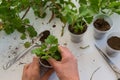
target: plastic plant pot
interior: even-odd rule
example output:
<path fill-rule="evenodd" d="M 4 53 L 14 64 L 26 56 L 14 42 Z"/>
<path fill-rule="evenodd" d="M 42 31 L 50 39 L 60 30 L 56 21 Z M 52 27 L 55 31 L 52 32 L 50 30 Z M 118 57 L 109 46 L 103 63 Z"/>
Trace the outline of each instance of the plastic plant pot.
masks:
<path fill-rule="evenodd" d="M 68 26 L 68 30 L 70 34 L 71 41 L 75 43 L 79 43 L 79 42 L 83 41 L 83 37 L 85 33 L 87 30 L 87 25 L 84 25 L 84 29 L 82 33 L 78 33 L 76 34 L 70 31 L 70 26 Z"/>
<path fill-rule="evenodd" d="M 96 28 L 95 27 L 93 24 L 94 28 L 94 35 L 95 39 L 100 40 L 98 39 L 102 39 L 105 35 L 107 33 L 112 29 L 113 23 L 113 22 L 110 17 L 104 14 L 99 14 L 97 15 L 96 15 L 93 22 L 94 22 L 98 19 L 104 19 L 107 23 L 108 21 L 109 26 L 110 24 L 110 29 L 105 31 L 102 31 Z"/>
<path fill-rule="evenodd" d="M 43 67 L 48 68 L 52 68 L 52 66 L 51 65 L 47 65 L 43 63 L 42 62 L 43 59 L 39 59 L 39 62 Z M 46 61 L 45 59 L 44 61 Z"/>
<path fill-rule="evenodd" d="M 117 47 L 118 45 L 120 48 L 120 33 L 116 32 L 112 32 L 114 33 L 109 34 L 107 38 L 107 40 L 106 44 L 107 43 L 106 47 L 106 51 L 109 56 L 113 57 L 119 54 L 117 53 L 120 53 L 120 49 L 116 49 L 110 46 L 111 45 L 108 43 L 111 43 L 107 41 L 109 40 L 113 37 L 115 37 L 113 38 L 117 37 L 117 41 L 116 42 L 116 38 L 115 41 L 111 41 L 114 45 L 115 46 L 117 42 Z M 118 41 L 118 39 L 119 39 L 119 40 Z"/>
<path fill-rule="evenodd" d="M 79 35 L 74 34 L 69 31 L 70 32 L 71 40 L 72 42 L 77 43 L 81 42 L 83 39 L 83 37 L 84 33 Z"/>

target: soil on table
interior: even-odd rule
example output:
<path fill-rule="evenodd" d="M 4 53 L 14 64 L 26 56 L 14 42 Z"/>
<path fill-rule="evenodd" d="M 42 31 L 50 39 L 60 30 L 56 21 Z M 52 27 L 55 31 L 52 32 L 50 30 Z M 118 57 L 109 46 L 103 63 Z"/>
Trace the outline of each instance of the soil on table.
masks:
<path fill-rule="evenodd" d="M 95 27 L 95 28 L 101 31 L 106 31 L 110 29 L 111 27 L 108 22 L 103 19 L 98 19 L 93 23 Z"/>
<path fill-rule="evenodd" d="M 108 45 L 112 48 L 116 50 L 120 50 L 120 38 L 116 36 L 114 36 L 110 38 L 107 40 Z"/>
<path fill-rule="evenodd" d="M 40 40 L 41 42 L 45 42 L 45 39 L 50 35 L 50 31 L 48 30 L 44 30 L 46 31 L 41 32 L 39 36 L 41 36 Z"/>
<path fill-rule="evenodd" d="M 83 30 L 80 30 L 77 32 L 74 31 L 74 26 L 73 28 L 70 24 L 68 27 L 68 28 L 71 33 L 79 35 L 80 34 L 84 34 L 82 33 L 86 32 L 87 28 L 87 26 L 84 22 L 83 25 Z"/>

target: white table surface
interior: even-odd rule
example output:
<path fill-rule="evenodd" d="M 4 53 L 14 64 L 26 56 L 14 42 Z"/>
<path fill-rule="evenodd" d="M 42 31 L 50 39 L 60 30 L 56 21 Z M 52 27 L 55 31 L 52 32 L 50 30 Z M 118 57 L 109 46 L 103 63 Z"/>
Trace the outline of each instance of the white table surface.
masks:
<path fill-rule="evenodd" d="M 63 24 L 61 23 L 59 19 L 55 19 L 49 24 L 47 24 L 48 20 L 49 20 L 50 16 L 47 16 L 46 19 L 36 19 L 33 14 L 32 11 L 32 9 L 26 17 L 29 17 L 31 21 L 31 24 L 35 26 L 35 28 L 39 33 L 45 30 L 50 30 L 52 34 L 56 36 L 59 40 L 59 42 L 62 46 L 65 43 L 67 43 L 66 48 L 67 46 L 76 57 L 78 61 L 78 65 L 80 77 L 80 80 L 90 80 L 91 77 L 93 73 L 96 69 L 98 69 L 95 73 L 92 78 L 92 80 L 116 80 L 116 76 L 115 74 L 103 58 L 98 52 L 94 46 L 94 44 L 96 41 L 93 36 L 93 28 L 92 23 L 90 24 L 88 29 L 84 36 L 83 41 L 80 43 L 74 44 L 76 43 L 71 42 L 69 33 L 66 26 L 64 33 L 64 35 L 62 38 L 60 35 Z M 11 59 L 17 54 L 25 49 L 23 45 L 24 42 L 27 41 L 31 41 L 29 38 L 25 40 L 21 40 L 19 36 L 22 35 L 16 31 L 12 34 L 10 35 L 6 35 L 2 30 L 0 33 L 0 80 L 21 80 L 22 73 L 23 67 L 26 64 L 30 62 L 31 62 L 34 55 L 30 52 L 13 65 L 8 69 L 7 70 L 3 70 L 3 65 Z M 113 14 L 111 17 L 113 21 L 113 28 L 106 36 L 110 33 L 114 31 L 120 32 L 120 16 L 116 14 Z M 57 74 L 53 73 L 49 80 L 58 80 L 56 75 Z M 91 46 L 85 49 L 80 49 L 80 47 L 82 47 L 87 46 L 87 45 Z M 55 24 L 56 24 L 56 26 L 55 28 L 51 27 Z M 120 61 L 120 60 L 117 59 L 118 64 Z M 21 62 L 25 64 L 20 64 Z M 119 65 L 118 67 L 120 67 Z M 51 16 L 51 13 L 50 14 Z"/>

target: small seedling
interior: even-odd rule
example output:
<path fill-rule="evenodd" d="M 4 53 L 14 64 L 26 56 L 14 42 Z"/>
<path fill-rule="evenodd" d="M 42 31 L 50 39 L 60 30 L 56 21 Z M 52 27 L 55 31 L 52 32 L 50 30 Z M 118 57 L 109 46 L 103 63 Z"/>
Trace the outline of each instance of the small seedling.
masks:
<path fill-rule="evenodd" d="M 45 59 L 46 60 L 51 57 L 57 60 L 60 60 L 61 58 L 60 54 L 58 50 L 58 40 L 55 36 L 51 35 L 50 34 L 46 40 L 45 38 L 45 42 L 41 44 L 41 46 L 33 50 L 32 51 L 33 54 L 35 54 L 42 59 Z"/>

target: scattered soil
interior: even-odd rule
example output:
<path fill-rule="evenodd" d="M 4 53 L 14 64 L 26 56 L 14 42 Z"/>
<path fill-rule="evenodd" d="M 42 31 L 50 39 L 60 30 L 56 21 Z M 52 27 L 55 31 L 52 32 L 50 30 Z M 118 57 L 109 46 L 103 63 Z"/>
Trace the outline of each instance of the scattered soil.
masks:
<path fill-rule="evenodd" d="M 8 56 L 9 59 L 11 56 Z"/>
<path fill-rule="evenodd" d="M 68 43 L 64 43 L 65 47 L 67 44 Z"/>
<path fill-rule="evenodd" d="M 20 48 L 16 47 L 15 50 L 18 50 Z"/>
<path fill-rule="evenodd" d="M 44 25 L 44 22 L 41 23 Z"/>
<path fill-rule="evenodd" d="M 41 62 L 45 65 L 51 66 L 48 61 L 41 59 Z"/>
<path fill-rule="evenodd" d="M 120 38 L 116 36 L 114 36 L 110 38 L 107 40 L 108 45 L 112 48 L 116 50 L 120 50 Z"/>
<path fill-rule="evenodd" d="M 46 30 L 42 32 L 38 35 L 41 36 L 40 41 L 43 42 L 44 42 L 46 38 L 50 35 L 50 31 Z"/>
<path fill-rule="evenodd" d="M 95 27 L 95 28 L 101 31 L 106 31 L 110 29 L 111 28 L 108 22 L 103 19 L 98 19 L 93 23 Z"/>
<path fill-rule="evenodd" d="M 83 30 L 79 30 L 78 32 L 75 32 L 73 27 L 70 25 L 68 27 L 69 31 L 72 33 L 79 35 L 79 34 L 83 34 L 87 29 L 87 26 L 84 22 L 83 24 L 83 28 L 84 26 Z"/>
<path fill-rule="evenodd" d="M 51 27 L 55 28 L 57 26 L 55 24 Z"/>
<path fill-rule="evenodd" d="M 27 63 L 19 62 L 19 65 L 25 64 Z"/>

